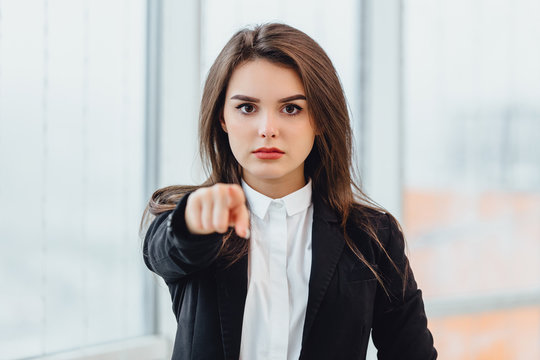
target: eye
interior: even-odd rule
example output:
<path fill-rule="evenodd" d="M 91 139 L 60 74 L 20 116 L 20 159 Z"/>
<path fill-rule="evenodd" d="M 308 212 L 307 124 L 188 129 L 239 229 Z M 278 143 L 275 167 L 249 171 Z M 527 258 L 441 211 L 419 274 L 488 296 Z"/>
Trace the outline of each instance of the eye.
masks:
<path fill-rule="evenodd" d="M 244 114 L 250 114 L 254 112 L 255 111 L 255 107 L 253 104 L 245 103 L 237 106 L 235 107 L 238 109 Z"/>
<path fill-rule="evenodd" d="M 297 115 L 302 109 L 301 107 L 295 104 L 289 104 L 284 106 L 283 110 L 286 114 L 291 115 Z"/>

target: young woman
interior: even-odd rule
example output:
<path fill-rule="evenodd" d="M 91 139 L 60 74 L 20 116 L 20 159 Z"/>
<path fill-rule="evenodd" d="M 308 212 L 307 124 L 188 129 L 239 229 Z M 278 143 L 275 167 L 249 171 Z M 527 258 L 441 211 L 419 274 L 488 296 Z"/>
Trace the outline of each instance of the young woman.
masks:
<path fill-rule="evenodd" d="M 209 166 L 209 179 L 200 186 L 171 186 L 158 190 L 153 194 L 142 220 L 155 215 L 144 239 L 144 260 L 149 269 L 162 277 L 169 287 L 178 325 L 172 359 L 365 359 L 370 330 L 380 359 L 435 359 L 437 355 L 427 324 L 422 297 L 405 256 L 403 235 L 394 217 L 372 203 L 353 182 L 351 155 L 351 127 L 343 90 L 331 61 L 317 43 L 301 31 L 283 24 L 267 24 L 237 32 L 225 46 L 210 69 L 202 97 L 199 128 L 201 153 Z"/>

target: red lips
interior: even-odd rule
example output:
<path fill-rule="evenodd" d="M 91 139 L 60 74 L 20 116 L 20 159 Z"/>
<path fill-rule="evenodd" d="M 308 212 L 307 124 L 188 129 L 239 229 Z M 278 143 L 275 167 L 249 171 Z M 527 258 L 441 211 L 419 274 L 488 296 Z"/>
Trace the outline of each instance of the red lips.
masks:
<path fill-rule="evenodd" d="M 279 149 L 274 147 L 270 148 L 267 148 L 263 147 L 254 151 L 254 153 L 260 152 L 265 153 L 279 153 L 283 154 L 284 153 L 283 151 Z"/>
<path fill-rule="evenodd" d="M 256 157 L 260 159 L 271 160 L 278 159 L 283 156 L 284 152 L 283 151 L 279 149 L 274 147 L 272 148 L 263 148 L 265 147 L 257 149 L 253 152 Z"/>

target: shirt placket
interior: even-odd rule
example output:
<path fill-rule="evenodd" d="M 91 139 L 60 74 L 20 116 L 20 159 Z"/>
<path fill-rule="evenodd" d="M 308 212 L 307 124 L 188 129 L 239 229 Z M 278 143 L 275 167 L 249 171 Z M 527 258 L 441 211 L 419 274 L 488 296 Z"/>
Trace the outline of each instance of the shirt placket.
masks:
<path fill-rule="evenodd" d="M 271 329 L 270 334 L 270 354 L 272 354 L 272 359 L 287 359 L 289 324 L 289 298 L 287 272 L 287 227 L 286 210 L 282 201 L 272 201 L 269 208 L 269 224 L 270 264 L 269 274 L 271 287 L 272 307 L 270 310 Z"/>

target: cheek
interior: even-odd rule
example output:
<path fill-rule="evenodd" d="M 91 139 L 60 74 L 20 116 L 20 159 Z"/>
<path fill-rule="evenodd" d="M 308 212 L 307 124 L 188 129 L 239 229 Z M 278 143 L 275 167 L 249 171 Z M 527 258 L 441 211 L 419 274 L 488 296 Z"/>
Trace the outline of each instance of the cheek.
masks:
<path fill-rule="evenodd" d="M 311 151 L 314 145 L 314 137 L 313 137 L 309 139 L 305 142 L 304 151 L 304 155 L 306 159 L 307 157 Z"/>
<path fill-rule="evenodd" d="M 300 148 L 301 146 L 302 152 L 307 156 L 310 152 L 312 148 L 314 145 L 315 135 L 312 128 L 310 127 L 304 129 L 302 135 L 297 137 L 298 141 L 297 143 Z"/>
<path fill-rule="evenodd" d="M 227 133 L 229 141 L 230 146 L 234 156 L 240 161 L 239 157 L 242 157 L 245 150 L 249 145 L 249 140 L 251 131 L 250 127 L 235 121 L 229 121 L 227 124 Z"/>
<path fill-rule="evenodd" d="M 227 130 L 230 141 L 237 141 L 242 142 L 242 140 L 247 140 L 246 136 L 248 136 L 250 132 L 250 128 L 244 124 L 234 121 L 230 121 L 232 122 L 227 123 Z"/>

